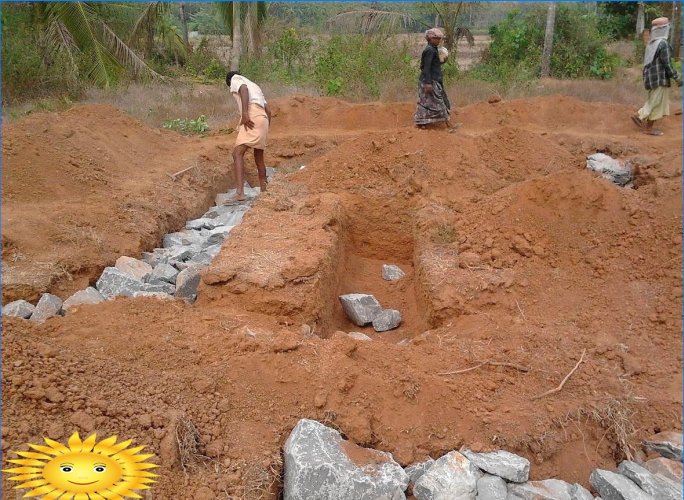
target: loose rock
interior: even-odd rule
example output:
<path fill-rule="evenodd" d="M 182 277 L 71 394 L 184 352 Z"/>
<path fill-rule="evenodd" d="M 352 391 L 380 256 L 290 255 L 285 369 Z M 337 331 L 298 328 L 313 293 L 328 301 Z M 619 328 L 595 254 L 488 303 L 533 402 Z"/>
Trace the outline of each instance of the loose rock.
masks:
<path fill-rule="evenodd" d="M 456 451 L 452 451 L 437 460 L 416 482 L 413 489 L 413 493 L 417 500 L 473 500 L 476 495 L 477 481 L 483 475 L 476 466 L 460 453 Z"/>
<path fill-rule="evenodd" d="M 683 466 L 681 462 L 662 457 L 649 460 L 643 464 L 644 468 L 645 468 L 652 473 L 660 475 L 677 483 L 682 483 L 683 477 Z"/>
<path fill-rule="evenodd" d="M 534 481 L 518 484 L 512 483 L 508 485 L 508 495 L 507 500 L 593 500 L 591 493 L 579 484 L 571 484 L 561 480 L 553 479 L 548 479 L 541 481 Z"/>
<path fill-rule="evenodd" d="M 18 300 L 11 302 L 2 307 L 2 315 L 18 317 L 22 318 L 27 319 L 31 316 L 35 309 L 35 306 L 28 302 L 24 300 Z"/>
<path fill-rule="evenodd" d="M 429 457 L 422 462 L 417 463 L 409 466 L 404 469 L 409 479 L 409 484 L 414 485 L 417 480 L 435 463 L 435 460 Z"/>
<path fill-rule="evenodd" d="M 143 281 L 148 274 L 152 272 L 152 268 L 151 265 L 143 261 L 131 257 L 123 256 L 117 259 L 115 267 L 121 271 L 141 281 Z"/>
<path fill-rule="evenodd" d="M 125 273 L 114 267 L 106 267 L 96 284 L 97 290 L 106 298 L 111 298 L 117 296 L 132 296 L 134 292 L 144 290 L 145 284 L 139 280 Z"/>
<path fill-rule="evenodd" d="M 178 275 L 179 271 L 172 266 L 166 263 L 161 263 L 154 267 L 154 268 L 147 280 L 149 284 L 150 283 L 154 283 L 157 281 L 164 281 L 170 283 L 175 283 L 176 277 Z"/>
<path fill-rule="evenodd" d="M 620 186 L 624 186 L 631 182 L 632 178 L 632 167 L 627 163 L 618 161 L 602 153 L 597 153 L 587 157 L 586 168 L 600 173 L 602 177 L 611 181 Z"/>
<path fill-rule="evenodd" d="M 98 290 L 92 287 L 88 287 L 75 293 L 64 301 L 62 308 L 67 312 L 71 307 L 84 304 L 97 304 L 106 300 Z"/>
<path fill-rule="evenodd" d="M 398 280 L 405 277 L 405 273 L 396 265 L 382 265 L 382 276 L 384 280 L 393 281 Z"/>
<path fill-rule="evenodd" d="M 486 472 L 503 478 L 509 481 L 520 483 L 528 481 L 529 477 L 530 463 L 527 459 L 503 450 L 485 453 L 478 453 L 465 449 L 460 452 L 465 456 L 479 468 Z"/>
<path fill-rule="evenodd" d="M 651 496 L 642 490 L 633 482 L 629 479 L 619 474 L 604 470 L 599 469 L 595 469 L 591 474 L 589 479 L 590 483 L 596 492 L 605 500 L 653 500 Z"/>
<path fill-rule="evenodd" d="M 397 310 L 391 309 L 387 309 L 380 312 L 372 321 L 373 327 L 377 332 L 382 332 L 391 330 L 398 327 L 401 323 L 402 319 L 401 313 Z"/>
<path fill-rule="evenodd" d="M 56 296 L 45 292 L 41 297 L 30 317 L 30 320 L 41 322 L 60 313 L 62 306 L 62 300 Z"/>
<path fill-rule="evenodd" d="M 176 284 L 175 297 L 183 299 L 187 301 L 192 301 L 195 299 L 201 276 L 198 270 L 194 265 L 181 271 L 176 278 Z"/>
<path fill-rule="evenodd" d="M 341 303 L 344 311 L 348 318 L 358 326 L 364 326 L 369 323 L 382 311 L 382 307 L 374 296 L 366 294 L 347 294 L 338 297 Z"/>
<path fill-rule="evenodd" d="M 643 445 L 646 450 L 655 452 L 666 458 L 675 460 L 682 461 L 682 433 L 671 431 L 662 432 L 651 437 L 643 442 Z"/>
<path fill-rule="evenodd" d="M 506 483 L 502 478 L 488 474 L 486 474 L 477 481 L 477 493 L 476 500 L 507 500 L 508 491 Z"/>
<path fill-rule="evenodd" d="M 370 500 L 396 500 L 405 498 L 404 491 L 408 484 L 408 477 L 401 467 L 393 459 L 391 454 L 374 450 L 362 450 L 373 458 L 360 466 L 353 462 L 345 451 L 346 444 L 338 432 L 312 420 L 302 418 L 293 429 L 284 446 L 284 500 L 307 500 L 315 498 L 330 500 L 345 500 L 349 499 Z"/>
<path fill-rule="evenodd" d="M 370 337 L 363 333 L 359 332 L 350 332 L 349 331 L 348 336 L 357 340 L 364 341 L 373 341 Z"/>
<path fill-rule="evenodd" d="M 644 491 L 657 499 L 668 500 L 682 500 L 682 491 L 681 484 L 676 485 L 671 481 L 663 477 L 653 474 L 645 468 L 634 462 L 630 461 L 623 461 L 618 467 L 618 472 L 632 481 Z"/>

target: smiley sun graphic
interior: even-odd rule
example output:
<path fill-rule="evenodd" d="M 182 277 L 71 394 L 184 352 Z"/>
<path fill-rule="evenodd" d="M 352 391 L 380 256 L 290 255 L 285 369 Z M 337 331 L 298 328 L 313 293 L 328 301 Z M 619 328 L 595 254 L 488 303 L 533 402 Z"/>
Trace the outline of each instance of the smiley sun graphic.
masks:
<path fill-rule="evenodd" d="M 77 432 L 68 439 L 68 447 L 44 437 L 47 446 L 29 444 L 31 452 L 15 452 L 22 458 L 8 461 L 21 466 L 15 468 L 2 470 L 16 475 L 7 479 L 21 482 L 16 489 L 32 489 L 23 498 L 40 496 L 44 500 L 64 499 L 89 500 L 143 498 L 132 490 L 150 488 L 149 483 L 153 483 L 158 476 L 148 471 L 158 465 L 144 462 L 153 454 L 138 454 L 145 446 L 130 448 L 131 440 L 116 443 L 117 437 L 113 436 L 96 443 L 96 433 L 82 441 Z"/>

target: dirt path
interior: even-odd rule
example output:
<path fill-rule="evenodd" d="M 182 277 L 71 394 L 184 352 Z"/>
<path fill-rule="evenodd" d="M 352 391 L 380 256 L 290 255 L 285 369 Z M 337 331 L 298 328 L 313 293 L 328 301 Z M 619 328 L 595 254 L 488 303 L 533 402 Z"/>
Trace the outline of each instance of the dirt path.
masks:
<path fill-rule="evenodd" d="M 631 125 L 628 108 L 555 96 L 494 104 L 480 103 L 458 110 L 463 127 L 457 134 L 411 128 L 411 103 L 354 105 L 333 100 L 295 97 L 279 101 L 268 159 L 281 169 L 269 191 L 256 202 L 204 275 L 196 305 L 147 299 L 118 299 L 39 324 L 3 317 L 3 451 L 20 449 L 44 435 L 62 441 L 74 430 L 126 437 L 149 447 L 162 465 L 160 481 L 151 492 L 158 498 L 261 498 L 277 493 L 282 444 L 298 419 L 308 416 L 337 427 L 356 443 L 392 452 L 402 466 L 462 446 L 509 449 L 532 460 L 532 479 L 555 477 L 585 484 L 592 467 L 611 468 L 645 436 L 661 430 L 681 429 L 681 212 L 682 125 L 678 117 L 664 119 L 665 137 L 646 137 Z M 120 254 L 135 255 L 158 244 L 160 236 L 203 212 L 215 193 L 228 188 L 231 135 L 189 139 L 170 132 L 150 130 L 110 107 L 85 106 L 57 115 L 36 115 L 3 128 L 3 302 L 49 290 L 63 297 L 93 279 Z M 405 315 L 402 327 L 385 335 L 353 326 L 343 317 L 337 294 L 367 290 Z M 621 189 L 584 170 L 585 156 L 601 150 L 639 166 L 638 189 Z M 198 429 L 202 457 L 179 456 L 174 437 L 183 415 Z M 560 393 L 537 401 L 530 398 L 557 385 L 585 350 L 586 361 Z M 490 366 L 457 375 L 439 375 L 487 360 L 524 364 L 529 372 Z M 382 263 L 399 264 L 409 275 L 399 283 L 384 282 L 379 275 Z M 197 168 L 174 184 L 166 175 L 197 161 Z M 374 341 L 358 343 L 337 331 L 367 333 Z"/>

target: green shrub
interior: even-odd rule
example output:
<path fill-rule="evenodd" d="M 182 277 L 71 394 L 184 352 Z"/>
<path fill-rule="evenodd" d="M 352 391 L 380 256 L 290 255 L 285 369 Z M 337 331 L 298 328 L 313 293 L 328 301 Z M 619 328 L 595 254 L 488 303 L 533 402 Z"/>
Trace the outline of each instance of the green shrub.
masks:
<path fill-rule="evenodd" d="M 53 52 L 46 50 L 46 42 L 39 31 L 31 25 L 30 9 L 22 5 L 2 5 L 2 101 L 7 103 L 50 96 L 63 97 L 70 100 L 80 97 L 85 89 L 85 84 L 78 80 L 78 70 L 81 63 L 76 54 L 72 60 L 65 54 Z"/>
<path fill-rule="evenodd" d="M 482 65 L 473 72 L 485 79 L 505 82 L 513 78 L 519 80 L 539 76 L 544 39 L 546 8 L 538 8 L 524 14 L 517 10 L 510 13 L 505 20 L 490 29 L 491 43 L 484 56 Z M 559 4 L 557 8 L 551 68 L 552 76 L 559 78 L 579 78 L 584 77 L 611 78 L 620 63 L 619 56 L 608 53 L 605 48 L 606 39 L 599 31 L 596 15 L 586 13 L 575 6 Z"/>
<path fill-rule="evenodd" d="M 406 46 L 394 46 L 385 39 L 365 37 L 360 35 L 343 36 L 335 35 L 319 49 L 319 56 L 315 62 L 313 79 L 321 90 L 330 95 L 341 95 L 349 97 L 364 96 L 379 97 L 382 83 L 388 81 L 403 81 L 407 83 L 417 79 L 417 70 L 412 66 L 413 61 Z"/>
<path fill-rule="evenodd" d="M 185 68 L 188 74 L 204 80 L 220 80 L 226 77 L 226 71 L 219 59 L 208 47 L 208 41 L 204 37 L 196 49 L 188 55 Z"/>
<path fill-rule="evenodd" d="M 184 134 L 195 134 L 204 135 L 209 130 L 209 126 L 207 122 L 206 116 L 202 115 L 195 120 L 187 119 L 176 119 L 165 121 L 163 124 L 163 128 L 179 131 Z"/>

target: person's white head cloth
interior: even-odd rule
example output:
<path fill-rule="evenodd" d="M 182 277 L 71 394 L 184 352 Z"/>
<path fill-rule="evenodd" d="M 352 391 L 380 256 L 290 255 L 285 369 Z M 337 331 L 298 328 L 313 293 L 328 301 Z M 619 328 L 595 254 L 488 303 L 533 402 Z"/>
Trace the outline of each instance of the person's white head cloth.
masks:
<path fill-rule="evenodd" d="M 651 63 L 654 58 L 661 41 L 663 40 L 667 41 L 670 29 L 669 19 L 665 17 L 660 17 L 653 20 L 651 24 L 650 40 L 645 49 L 644 60 L 643 66 L 645 66 Z"/>

